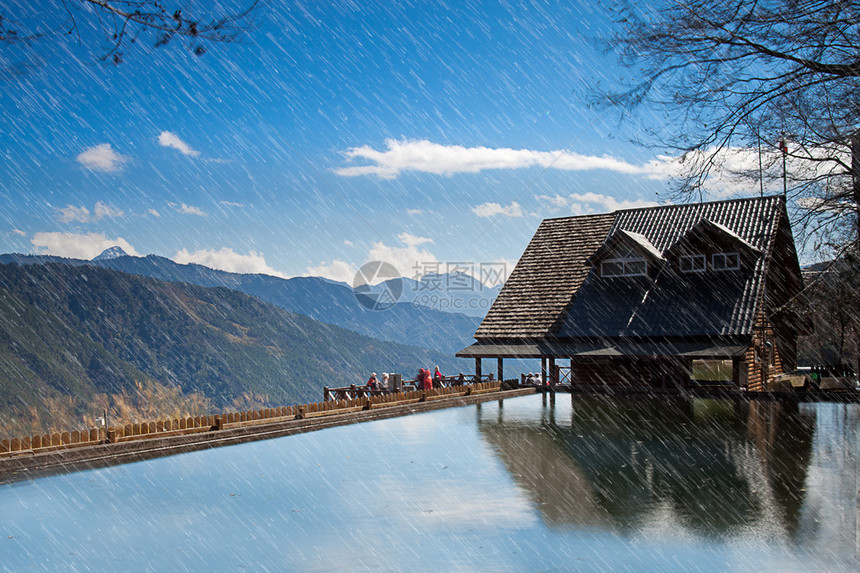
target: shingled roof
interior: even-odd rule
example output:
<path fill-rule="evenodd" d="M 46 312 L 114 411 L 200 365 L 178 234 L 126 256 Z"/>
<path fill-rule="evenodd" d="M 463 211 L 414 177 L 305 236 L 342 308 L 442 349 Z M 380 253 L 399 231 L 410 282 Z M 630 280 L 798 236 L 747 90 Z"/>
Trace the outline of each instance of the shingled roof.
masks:
<path fill-rule="evenodd" d="M 513 337 L 542 338 L 549 336 L 590 270 L 585 261 L 603 242 L 615 218 L 615 214 L 602 214 L 544 220 L 539 227 L 475 334 L 475 338 Z"/>
<path fill-rule="evenodd" d="M 571 339 L 575 338 L 729 336 L 751 333 L 757 302 L 761 298 L 765 265 L 785 209 L 782 197 L 770 197 L 624 210 L 608 214 L 549 219 L 543 221 L 475 335 L 476 340 L 487 342 L 516 339 Z M 700 274 L 684 274 L 667 269 L 654 276 L 603 280 L 587 261 L 605 244 L 620 233 L 643 238 L 658 252 L 663 254 L 684 238 L 702 233 L 706 232 L 725 233 L 728 241 L 742 241 L 752 247 L 746 250 L 747 263 L 740 271 Z"/>

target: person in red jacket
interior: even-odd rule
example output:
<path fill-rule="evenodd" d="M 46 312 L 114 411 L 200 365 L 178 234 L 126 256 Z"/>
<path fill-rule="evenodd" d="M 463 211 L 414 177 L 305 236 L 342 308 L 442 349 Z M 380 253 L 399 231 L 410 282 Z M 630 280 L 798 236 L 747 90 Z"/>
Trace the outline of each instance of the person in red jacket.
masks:
<path fill-rule="evenodd" d="M 429 369 L 421 368 L 416 382 L 419 389 L 426 390 L 432 389 L 432 378 Z"/>

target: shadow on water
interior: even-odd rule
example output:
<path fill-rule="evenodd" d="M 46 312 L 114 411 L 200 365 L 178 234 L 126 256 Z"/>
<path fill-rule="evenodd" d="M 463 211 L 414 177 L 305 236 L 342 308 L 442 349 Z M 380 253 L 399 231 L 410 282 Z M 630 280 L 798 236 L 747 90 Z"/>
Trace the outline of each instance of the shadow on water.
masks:
<path fill-rule="evenodd" d="M 606 527 L 626 534 L 666 526 L 679 527 L 708 538 L 730 537 L 748 529 L 765 530 L 793 538 L 799 534 L 804 488 L 812 450 L 815 421 L 814 411 L 799 411 L 796 404 L 694 400 L 676 401 L 577 396 L 563 408 L 545 400 L 541 419 L 506 419 L 504 411 L 478 420 L 481 434 L 495 449 L 516 482 L 527 491 L 549 527 Z"/>

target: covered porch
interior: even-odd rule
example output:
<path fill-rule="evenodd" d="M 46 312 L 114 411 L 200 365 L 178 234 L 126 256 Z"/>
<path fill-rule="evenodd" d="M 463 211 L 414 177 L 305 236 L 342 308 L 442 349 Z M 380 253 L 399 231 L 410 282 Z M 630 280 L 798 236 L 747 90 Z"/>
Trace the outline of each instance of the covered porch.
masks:
<path fill-rule="evenodd" d="M 739 389 L 747 387 L 747 371 L 745 358 L 751 342 L 737 337 L 695 340 L 657 340 L 613 339 L 564 340 L 558 339 L 478 342 L 458 352 L 456 356 L 475 359 L 475 374 L 482 374 L 485 359 L 495 359 L 498 378 L 504 380 L 504 359 L 540 359 L 540 379 L 542 384 L 549 386 L 669 389 L 706 385 L 730 386 Z"/>

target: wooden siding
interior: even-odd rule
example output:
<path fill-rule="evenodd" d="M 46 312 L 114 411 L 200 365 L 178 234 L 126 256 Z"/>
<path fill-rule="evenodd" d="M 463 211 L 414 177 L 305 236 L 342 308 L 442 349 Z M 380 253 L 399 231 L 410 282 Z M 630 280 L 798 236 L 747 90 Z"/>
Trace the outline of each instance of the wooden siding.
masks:
<path fill-rule="evenodd" d="M 606 386 L 616 388 L 663 388 L 688 387 L 690 379 L 690 360 L 677 358 L 574 358 L 573 363 L 573 385 L 582 386 Z"/>
<path fill-rule="evenodd" d="M 766 390 L 768 385 L 778 375 L 793 370 L 796 351 L 792 346 L 786 343 L 786 336 L 780 336 L 767 316 L 763 308 L 756 313 L 752 344 L 743 357 L 747 367 L 748 389 L 752 391 Z"/>

